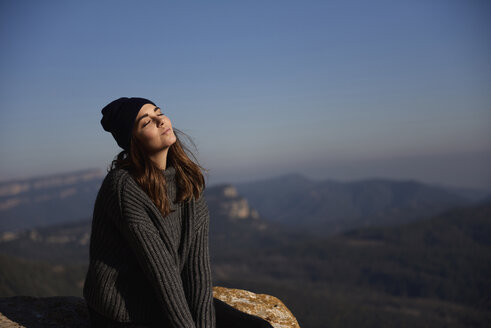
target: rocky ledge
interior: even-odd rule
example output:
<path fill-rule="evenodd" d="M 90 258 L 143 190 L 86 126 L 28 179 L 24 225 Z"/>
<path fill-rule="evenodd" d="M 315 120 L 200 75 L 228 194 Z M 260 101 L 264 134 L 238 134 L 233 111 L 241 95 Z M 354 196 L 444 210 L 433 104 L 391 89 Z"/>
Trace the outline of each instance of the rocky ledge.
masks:
<path fill-rule="evenodd" d="M 83 298 L 66 296 L 56 297 L 43 297 L 16 296 L 0 298 L 0 327 L 10 328 L 19 327 L 37 328 L 40 327 L 85 327 L 89 327 L 89 322 L 87 310 L 85 302 Z M 300 328 L 296 319 L 286 306 L 278 298 L 264 294 L 256 294 L 246 290 L 234 289 L 217 286 L 213 288 L 213 296 L 244 312 L 258 316 L 268 321 L 276 328 Z"/>

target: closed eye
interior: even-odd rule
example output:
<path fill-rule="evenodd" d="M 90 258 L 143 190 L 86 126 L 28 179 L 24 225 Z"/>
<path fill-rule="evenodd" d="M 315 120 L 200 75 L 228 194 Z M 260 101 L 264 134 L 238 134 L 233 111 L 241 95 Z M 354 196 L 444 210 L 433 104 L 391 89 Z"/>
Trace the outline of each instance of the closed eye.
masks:
<path fill-rule="evenodd" d="M 144 127 L 148 125 L 151 121 L 147 121 L 143 126 Z M 158 116 L 161 116 L 165 114 L 162 113 L 160 114 L 156 115 Z"/>

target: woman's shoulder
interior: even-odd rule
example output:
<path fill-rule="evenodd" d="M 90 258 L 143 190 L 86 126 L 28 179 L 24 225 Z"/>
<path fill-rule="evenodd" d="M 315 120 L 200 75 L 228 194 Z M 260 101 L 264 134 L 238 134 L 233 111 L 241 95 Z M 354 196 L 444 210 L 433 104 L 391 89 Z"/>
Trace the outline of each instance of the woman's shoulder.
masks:
<path fill-rule="evenodd" d="M 130 174 L 126 169 L 120 168 L 116 168 L 109 171 L 108 171 L 102 183 L 102 188 L 112 190 L 120 190 L 124 187 L 125 182 L 131 179 L 131 175 Z"/>
<path fill-rule="evenodd" d="M 127 169 L 123 168 L 114 168 L 107 172 L 107 174 L 106 177 L 111 178 L 121 177 L 125 176 L 130 175 L 129 171 Z"/>

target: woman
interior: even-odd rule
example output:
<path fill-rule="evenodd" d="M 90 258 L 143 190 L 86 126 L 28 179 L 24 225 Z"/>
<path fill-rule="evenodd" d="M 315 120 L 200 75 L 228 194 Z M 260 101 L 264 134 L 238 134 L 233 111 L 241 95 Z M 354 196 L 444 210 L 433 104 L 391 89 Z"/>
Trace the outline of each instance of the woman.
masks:
<path fill-rule="evenodd" d="M 94 207 L 90 245 L 90 262 L 82 292 L 88 307 L 92 327 L 272 327 L 266 320 L 240 311 L 213 297 L 208 239 L 209 227 L 209 212 L 203 193 L 205 185 L 201 167 L 190 159 L 185 152 L 189 152 L 176 135 L 169 118 L 162 113 L 161 109 L 148 99 L 123 97 L 113 101 L 103 108 L 101 123 L 104 129 L 112 134 L 118 145 L 123 149 L 113 162 L 99 190 Z"/>

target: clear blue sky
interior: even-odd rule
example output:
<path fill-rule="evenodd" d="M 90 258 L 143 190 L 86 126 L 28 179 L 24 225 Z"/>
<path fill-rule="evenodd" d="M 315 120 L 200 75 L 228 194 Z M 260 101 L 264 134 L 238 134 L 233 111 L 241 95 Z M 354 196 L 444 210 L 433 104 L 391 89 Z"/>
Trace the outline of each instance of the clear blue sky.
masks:
<path fill-rule="evenodd" d="M 473 0 L 339 1 L 33 1 L 1 0 L 0 5 L 1 70 L 0 87 L 0 136 L 0 180 L 92 168 L 105 168 L 120 150 L 111 135 L 100 126 L 101 108 L 113 99 L 123 96 L 147 97 L 160 105 L 176 127 L 191 135 L 198 148 L 198 159 L 210 170 L 209 183 L 236 182 L 294 172 L 315 178 L 348 180 L 369 177 L 410 178 L 425 182 L 491 188 L 491 2 Z"/>

